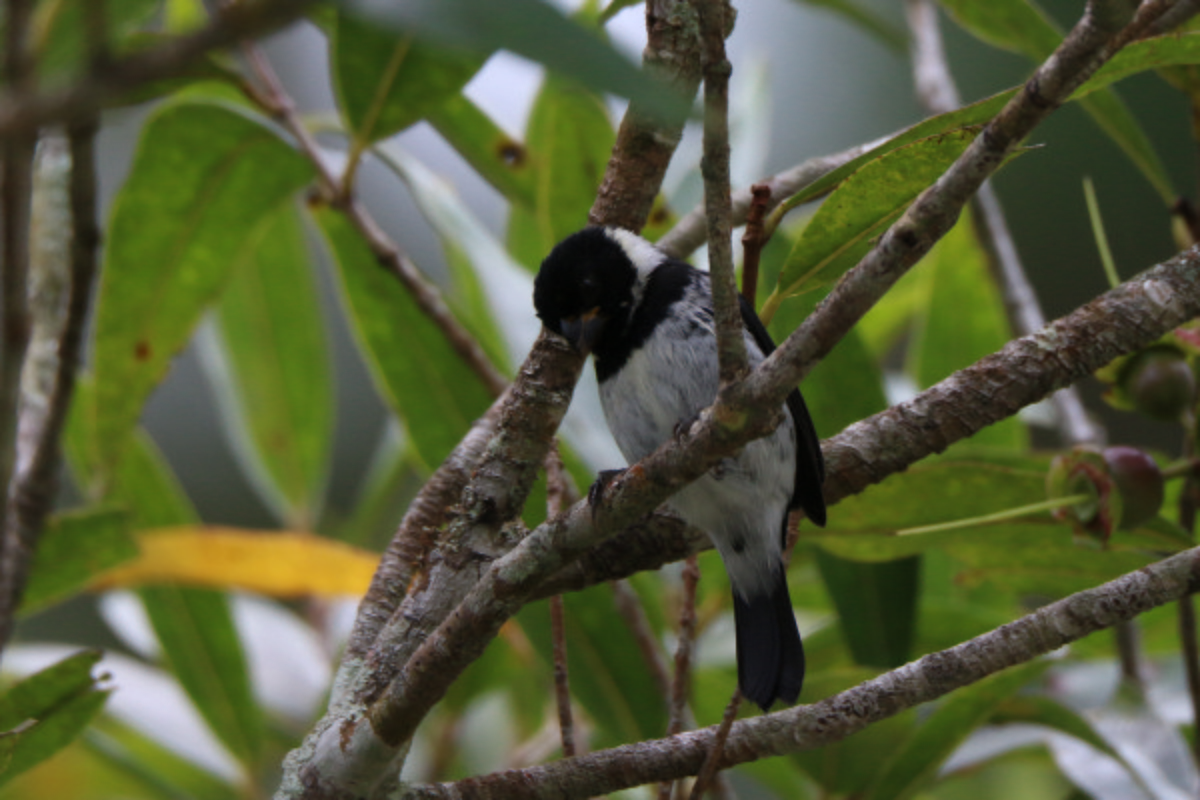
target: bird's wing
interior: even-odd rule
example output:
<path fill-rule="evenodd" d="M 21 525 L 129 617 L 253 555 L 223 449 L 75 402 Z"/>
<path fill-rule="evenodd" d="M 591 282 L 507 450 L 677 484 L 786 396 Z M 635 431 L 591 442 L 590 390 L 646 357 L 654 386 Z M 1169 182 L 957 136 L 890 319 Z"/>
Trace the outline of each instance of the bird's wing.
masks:
<path fill-rule="evenodd" d="M 786 400 L 796 431 L 797 448 L 795 485 L 791 506 L 803 509 L 807 517 L 820 526 L 824 526 L 826 519 L 826 511 L 822 488 L 825 476 L 825 467 L 819 439 L 802 396 L 797 388 L 790 392 Z M 739 293 L 739 302 L 743 323 L 765 356 L 769 356 L 777 347 L 751 305 Z"/>

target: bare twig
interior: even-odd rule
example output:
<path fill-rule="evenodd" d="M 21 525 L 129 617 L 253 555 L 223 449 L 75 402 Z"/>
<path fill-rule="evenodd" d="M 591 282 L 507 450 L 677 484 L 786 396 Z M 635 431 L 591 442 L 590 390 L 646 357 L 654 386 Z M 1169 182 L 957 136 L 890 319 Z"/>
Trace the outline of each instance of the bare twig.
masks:
<path fill-rule="evenodd" d="M 682 573 L 683 594 L 680 607 L 678 641 L 674 661 L 674 677 L 671 687 L 667 735 L 671 736 L 683 731 L 690 693 L 692 657 L 696 631 L 696 595 L 700 574 L 698 558 L 692 555 L 686 560 Z M 670 800 L 673 782 L 664 782 L 659 786 L 659 800 Z"/>
<path fill-rule="evenodd" d="M 743 252 L 742 297 L 753 307 L 757 306 L 757 293 L 759 266 L 762 250 L 768 239 L 763 224 L 768 205 L 771 200 L 771 187 L 767 184 L 762 183 L 751 186 L 752 198 L 742 239 Z"/>
<path fill-rule="evenodd" d="M 366 209 L 351 193 L 326 160 L 319 145 L 300 119 L 293 102 L 258 44 L 246 42 L 243 46 L 246 56 L 264 90 L 251 93 L 264 109 L 278 120 L 298 142 L 301 150 L 316 169 L 322 192 L 329 203 L 346 216 L 365 241 L 380 264 L 398 279 L 410 293 L 421 311 L 435 324 L 458 355 L 474 372 L 494 397 L 500 397 L 509 382 L 492 363 L 470 332 L 456 319 L 436 287 L 422 275 L 419 269 L 409 261 Z"/>
<path fill-rule="evenodd" d="M 568 757 L 576 754 L 576 748 L 570 695 L 565 622 L 562 595 L 556 595 L 549 600 L 553 649 L 553 667 L 556 703 L 558 715 L 563 755 Z M 547 492 L 547 517 L 553 517 L 562 512 L 568 492 L 566 472 L 560 455 L 556 446 L 551 446 L 546 456 Z"/>
<path fill-rule="evenodd" d="M 1200 549 L 1192 549 L 1043 607 L 1029 615 L 949 649 L 927 655 L 918 660 L 820 702 L 739 721 L 731 729 L 720 766 L 725 768 L 768 756 L 811 749 L 834 743 L 880 720 L 938 698 L 1006 668 L 1029 661 L 1073 641 L 1200 589 Z M 507 771 L 446 784 L 409 786 L 402 795 L 405 800 L 526 798 L 579 798 L 659 781 L 684 777 L 700 770 L 717 734 L 716 726 L 663 739 L 638 743 L 527 769 Z"/>
<path fill-rule="evenodd" d="M 711 746 L 710 752 L 706 756 L 704 762 L 698 773 L 690 794 L 690 800 L 700 800 L 703 793 L 716 776 L 724 756 L 725 746 L 741 703 L 742 697 L 740 690 L 735 689 L 725 710 L 721 722 L 717 727 Z"/>
<path fill-rule="evenodd" d="M 725 54 L 725 38 L 732 29 L 732 11 L 727 0 L 693 0 L 699 18 L 703 50 L 704 100 L 704 125 L 701 170 L 703 177 L 709 248 L 709 261 L 720 378 L 721 385 L 726 385 L 742 377 L 749 369 L 743 333 L 732 254 L 728 124 L 728 83 L 732 68 Z"/>

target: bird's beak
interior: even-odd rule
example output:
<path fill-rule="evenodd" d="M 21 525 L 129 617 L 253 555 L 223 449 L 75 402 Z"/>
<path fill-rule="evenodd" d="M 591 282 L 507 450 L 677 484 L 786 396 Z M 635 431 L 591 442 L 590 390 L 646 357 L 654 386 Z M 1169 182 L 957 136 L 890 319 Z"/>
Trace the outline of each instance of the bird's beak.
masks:
<path fill-rule="evenodd" d="M 581 355 L 588 356 L 607 319 L 600 314 L 599 308 L 594 308 L 580 316 L 564 319 L 561 323 L 562 333 Z"/>

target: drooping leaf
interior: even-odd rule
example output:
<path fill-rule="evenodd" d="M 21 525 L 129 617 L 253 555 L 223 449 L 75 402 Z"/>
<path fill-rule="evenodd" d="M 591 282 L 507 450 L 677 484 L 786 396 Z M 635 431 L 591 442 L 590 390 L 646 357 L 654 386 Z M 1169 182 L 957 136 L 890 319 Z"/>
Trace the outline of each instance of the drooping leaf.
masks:
<path fill-rule="evenodd" d="M 996 115 L 1020 89 L 1011 88 L 953 111 L 931 117 L 909 128 L 825 175 L 781 203 L 781 213 L 824 196 L 864 165 L 887 153 L 922 139 L 969 126 L 982 125 Z M 1119 81 L 1148 70 L 1200 63 L 1200 32 L 1149 38 L 1127 45 L 1069 97 L 1069 102 L 1077 102 Z"/>
<path fill-rule="evenodd" d="M 606 585 L 564 596 L 567 657 L 572 694 L 597 723 L 597 745 L 608 746 L 662 735 L 666 728 L 666 699 L 655 685 L 631 632 L 614 608 L 611 590 Z M 547 663 L 553 663 L 548 604 L 543 602 L 524 607 L 518 616 L 522 628 Z"/>
<path fill-rule="evenodd" d="M 1011 696 L 998 705 L 990 720 L 993 724 L 1015 724 L 1022 723 L 1042 725 L 1077 738 L 1118 761 L 1124 763 L 1123 757 L 1093 726 L 1083 715 L 1072 709 L 1047 697 L 1036 695 Z M 1137 775 L 1135 771 L 1126 764 L 1131 774 Z"/>
<path fill-rule="evenodd" d="M 96 590 L 162 584 L 177 584 L 245 590 L 278 597 L 362 595 L 366 591 L 378 562 L 378 555 L 330 539 L 301 532 L 292 533 L 207 526 L 185 526 L 147 531 L 138 536 L 139 554 L 137 558 L 102 575 L 91 586 Z"/>
<path fill-rule="evenodd" d="M 211 773 L 182 757 L 152 737 L 119 722 L 110 715 L 105 715 L 96 720 L 83 737 L 82 742 L 89 754 L 97 758 L 107 767 L 124 774 L 142 785 L 151 797 L 185 797 L 191 800 L 238 800 L 237 790 Z"/>
<path fill-rule="evenodd" d="M 329 349 L 314 278 L 312 259 L 295 206 L 284 202 L 259 227 L 238 260 L 216 311 L 214 346 L 202 349 L 234 449 L 265 499 L 291 528 L 314 530 L 321 508 L 334 426 L 333 380 Z"/>
<path fill-rule="evenodd" d="M 336 260 L 342 293 L 360 344 L 372 370 L 378 390 L 401 419 L 415 448 L 427 465 L 440 463 L 490 403 L 490 396 L 477 375 L 464 364 L 435 324 L 421 312 L 409 292 L 391 275 L 384 271 L 360 236 L 340 214 L 323 207 L 313 214 Z"/>
<path fill-rule="evenodd" d="M 485 0 L 415 0 L 401 4 L 363 0 L 356 0 L 351 6 L 374 22 L 417 34 L 448 45 L 469 48 L 481 55 L 504 49 L 542 64 L 550 71 L 579 82 L 598 92 L 608 92 L 639 101 L 656 110 L 667 120 L 683 120 L 690 111 L 691 98 L 682 98 L 664 84 L 637 68 L 592 30 L 580 22 L 569 18 L 554 6 L 541 0 L 514 0 L 501 4 Z"/>
<path fill-rule="evenodd" d="M 1043 660 L 1011 668 L 952 693 L 916 728 L 902 747 L 892 754 L 866 796 L 870 800 L 901 799 L 913 797 L 930 783 L 935 776 L 938 768 L 970 733 L 987 721 L 1003 701 L 1044 672 L 1050 663 Z"/>
<path fill-rule="evenodd" d="M 51 516 L 41 536 L 31 564 L 29 577 L 22 600 L 21 614 L 29 614 L 62 600 L 80 590 L 98 574 L 137 557 L 139 547 L 129 534 L 127 513 L 111 509 L 89 509 L 81 512 L 73 512 Z"/>
<path fill-rule="evenodd" d="M 533 166 L 537 159 L 529 153 L 526 145 L 510 137 L 483 111 L 464 95 L 457 94 L 428 112 L 428 120 L 434 127 L 474 169 L 510 202 L 529 209 L 534 205 L 535 187 Z"/>
<path fill-rule="evenodd" d="M 337 99 L 347 128 L 359 148 L 385 138 L 409 126 L 458 93 L 487 57 L 465 49 L 431 44 L 410 32 L 403 33 L 375 24 L 359 15 L 338 12 L 330 41 Z"/>
<path fill-rule="evenodd" d="M 587 215 L 604 174 L 615 136 L 607 111 L 600 97 L 575 83 L 548 74 L 534 102 L 527 125 L 526 143 L 534 160 L 535 192 L 533 209 L 514 207 L 510 213 L 507 241 L 508 249 L 520 263 L 534 271 L 556 242 L 587 224 Z"/>
<path fill-rule="evenodd" d="M 998 47 L 1020 53 L 1039 63 L 1051 55 L 1064 38 L 1055 23 L 1030 0 L 993 0 L 984 4 L 967 0 L 942 0 L 942 4 L 963 27 L 977 37 Z M 1122 148 L 1168 205 L 1172 203 L 1176 195 L 1164 166 L 1148 137 L 1123 101 L 1111 90 L 1101 89 L 1082 101 L 1083 107 L 1109 137 Z"/>
<path fill-rule="evenodd" d="M 871 36 L 894 52 L 904 53 L 908 45 L 908 38 L 904 31 L 869 7 L 853 0 L 795 0 L 806 5 L 825 9 L 842 17 Z"/>
<path fill-rule="evenodd" d="M 111 690 L 100 686 L 90 672 L 102 657 L 98 651 L 84 651 L 29 676 L 12 686 L 0 696 L 0 786 L 53 755 L 78 737 L 103 705 Z"/>
<path fill-rule="evenodd" d="M 108 479 L 133 431 L 146 398 L 168 370 L 172 358 L 186 343 L 204 308 L 223 287 L 235 259 L 262 218 L 312 176 L 308 163 L 267 125 L 239 108 L 216 102 L 198 100 L 164 105 L 147 120 L 129 177 L 115 200 L 97 304 L 93 357 L 94 400 L 86 412 L 92 416 L 96 453 L 90 460 L 99 466 L 101 481 Z"/>
<path fill-rule="evenodd" d="M 918 315 L 913 342 L 909 344 L 907 371 L 919 388 L 927 388 L 957 371 L 1002 348 L 1012 335 L 998 287 L 990 273 L 985 254 L 969 219 L 962 218 L 933 249 L 915 269 L 922 273 L 929 298 Z M 1022 450 L 1028 447 L 1028 435 L 1022 422 L 1014 416 L 986 428 L 970 438 L 972 445 L 988 445 Z"/>
<path fill-rule="evenodd" d="M 784 265 L 775 289 L 762 308 L 764 320 L 771 318 L 784 298 L 830 283 L 858 262 L 873 244 L 873 239 L 884 231 L 916 197 L 937 179 L 965 150 L 979 132 L 978 128 L 966 128 L 919 140 L 885 154 L 867 163 L 845 180 L 821 206 L 805 228 Z"/>

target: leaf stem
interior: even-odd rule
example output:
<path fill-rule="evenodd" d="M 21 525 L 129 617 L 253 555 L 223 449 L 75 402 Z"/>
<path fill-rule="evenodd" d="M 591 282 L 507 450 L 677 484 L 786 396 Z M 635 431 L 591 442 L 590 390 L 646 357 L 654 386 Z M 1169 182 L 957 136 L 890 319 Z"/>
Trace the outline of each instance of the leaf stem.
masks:
<path fill-rule="evenodd" d="M 1084 494 L 1077 494 L 1064 497 L 1051 499 L 990 514 L 929 525 L 902 529 L 895 532 L 896 536 L 918 535 L 994 524 L 1008 521 L 1041 512 L 1069 506 L 1089 500 L 1091 496 Z"/>
<path fill-rule="evenodd" d="M 1120 282 L 1105 230 L 1100 208 L 1093 183 L 1089 175 L 1083 179 L 1083 186 L 1089 217 L 1099 256 L 1108 281 L 1110 288 L 1115 288 Z"/>

